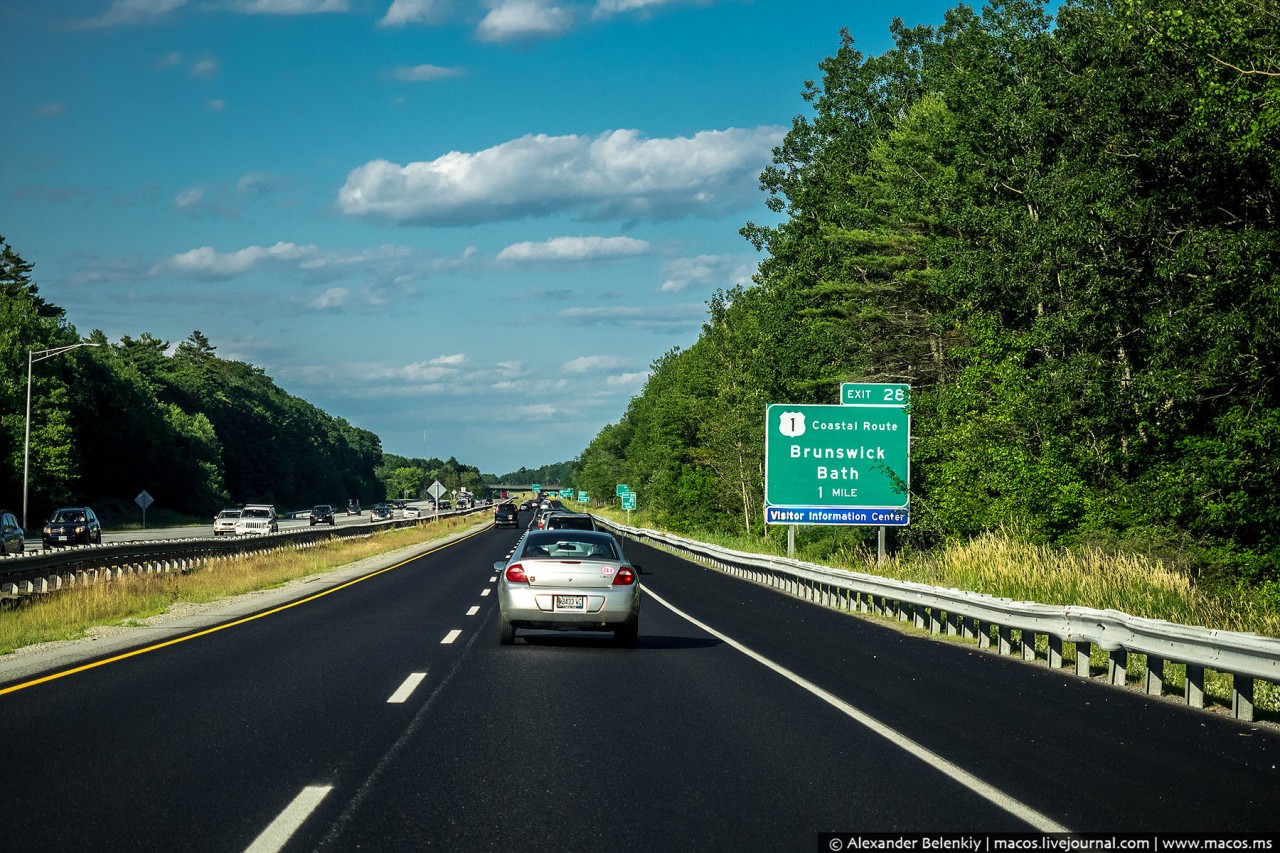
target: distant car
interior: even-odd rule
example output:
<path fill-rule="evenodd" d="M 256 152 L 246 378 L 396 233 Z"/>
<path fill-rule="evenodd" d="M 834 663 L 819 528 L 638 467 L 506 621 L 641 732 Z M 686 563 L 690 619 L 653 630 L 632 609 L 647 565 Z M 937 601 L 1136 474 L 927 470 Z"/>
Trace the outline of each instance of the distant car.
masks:
<path fill-rule="evenodd" d="M 43 527 L 42 541 L 45 548 L 56 545 L 101 543 L 101 525 L 93 510 L 88 507 L 68 507 L 57 509 Z"/>
<path fill-rule="evenodd" d="M 224 509 L 215 518 L 213 524 L 213 532 L 215 536 L 226 535 L 235 535 L 235 523 L 240 517 L 241 513 L 241 509 Z"/>
<path fill-rule="evenodd" d="M 545 518 L 542 529 L 547 530 L 563 529 L 594 530 L 598 529 L 594 523 L 594 519 L 590 514 L 563 512 L 550 512 Z"/>
<path fill-rule="evenodd" d="M 389 520 L 393 518 L 393 509 L 389 504 L 381 503 L 375 506 L 370 512 L 371 520 L 375 521 L 384 520 Z"/>
<path fill-rule="evenodd" d="M 439 509 L 444 510 L 448 510 L 452 508 L 451 501 L 447 500 L 443 500 L 439 502 Z"/>
<path fill-rule="evenodd" d="M 359 501 L 355 499 L 349 499 L 347 507 L 347 515 L 361 515 L 362 511 L 361 506 Z"/>
<path fill-rule="evenodd" d="M 514 643 L 516 629 L 613 631 L 616 644 L 631 647 L 636 646 L 641 598 L 638 565 L 627 562 L 620 543 L 612 534 L 596 531 L 561 530 L 525 533 L 511 559 L 493 563 L 498 574 L 499 641 L 503 646 Z"/>
<path fill-rule="evenodd" d="M 311 526 L 321 523 L 326 523 L 330 525 L 335 525 L 334 508 L 330 505 L 315 505 L 311 510 L 309 518 Z"/>
<path fill-rule="evenodd" d="M 419 507 L 410 505 L 405 507 L 403 511 L 403 517 L 406 519 L 417 519 L 421 517 L 421 510 Z"/>
<path fill-rule="evenodd" d="M 236 536 L 251 535 L 265 535 L 279 532 L 278 519 L 274 506 L 270 505 L 251 505 L 244 506 L 235 525 L 235 532 Z"/>
<path fill-rule="evenodd" d="M 494 517 L 494 528 L 507 526 L 514 527 L 519 527 L 518 513 L 517 509 L 513 504 L 506 503 L 495 506 Z"/>
<path fill-rule="evenodd" d="M 6 555 L 24 552 L 25 542 L 25 535 L 16 516 L 12 513 L 7 511 L 0 511 L 0 555 Z"/>

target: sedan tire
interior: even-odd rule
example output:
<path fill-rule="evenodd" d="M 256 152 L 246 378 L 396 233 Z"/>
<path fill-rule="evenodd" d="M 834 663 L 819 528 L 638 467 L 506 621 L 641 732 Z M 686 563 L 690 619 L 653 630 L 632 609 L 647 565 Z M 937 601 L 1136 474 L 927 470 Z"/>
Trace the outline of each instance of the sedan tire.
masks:
<path fill-rule="evenodd" d="M 638 618 L 630 622 L 622 625 L 615 629 L 614 634 L 614 642 L 616 646 L 627 648 L 636 648 L 638 643 Z"/>
<path fill-rule="evenodd" d="M 515 627 L 499 612 L 499 641 L 500 645 L 510 645 L 514 644 L 515 634 Z"/>

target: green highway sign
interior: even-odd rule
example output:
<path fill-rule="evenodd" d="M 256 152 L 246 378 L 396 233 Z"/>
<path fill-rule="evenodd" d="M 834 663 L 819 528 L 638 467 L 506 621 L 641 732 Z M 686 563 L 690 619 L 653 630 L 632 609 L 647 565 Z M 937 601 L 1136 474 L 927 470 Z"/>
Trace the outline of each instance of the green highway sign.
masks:
<path fill-rule="evenodd" d="M 901 408 L 909 403 L 909 385 L 905 384 L 841 383 L 841 404 L 880 408 Z"/>
<path fill-rule="evenodd" d="M 910 417 L 906 390 L 898 401 L 895 389 L 907 386 L 869 386 L 876 390 L 865 404 L 827 405 L 774 404 L 767 406 L 765 494 L 766 523 L 774 524 L 840 524 L 886 526 L 904 526 L 909 523 L 908 505 Z M 886 388 L 891 396 L 886 403 Z"/>
<path fill-rule="evenodd" d="M 631 490 L 628 484 L 616 484 L 616 496 L 620 497 L 630 492 Z"/>
<path fill-rule="evenodd" d="M 589 494 L 584 491 L 578 491 L 577 496 L 578 502 L 583 503 L 589 503 Z"/>
<path fill-rule="evenodd" d="M 541 485 L 536 483 L 531 485 L 532 492 L 536 495 L 541 492 Z"/>
<path fill-rule="evenodd" d="M 628 511 L 636 509 L 637 501 L 636 493 L 629 491 L 621 495 L 621 508 Z"/>

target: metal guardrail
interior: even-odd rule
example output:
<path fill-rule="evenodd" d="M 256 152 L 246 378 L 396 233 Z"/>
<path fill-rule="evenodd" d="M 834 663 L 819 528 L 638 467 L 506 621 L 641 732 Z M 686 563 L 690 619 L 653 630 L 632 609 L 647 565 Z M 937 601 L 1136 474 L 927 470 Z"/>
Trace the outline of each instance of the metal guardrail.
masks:
<path fill-rule="evenodd" d="M 1091 653 L 1093 646 L 1107 653 L 1107 682 L 1122 687 L 1128 682 L 1129 654 L 1145 656 L 1141 688 L 1150 695 L 1163 695 L 1168 687 L 1165 664 L 1183 664 L 1186 668 L 1185 703 L 1194 708 L 1205 708 L 1204 675 L 1206 669 L 1232 676 L 1232 715 L 1243 721 L 1253 721 L 1255 679 L 1280 684 L 1280 639 L 1138 617 L 1118 611 L 1074 606 L 1051 606 L 835 569 L 791 559 L 736 551 L 652 530 L 628 527 L 596 517 L 624 536 L 662 546 L 735 576 L 766 585 L 833 609 L 894 617 L 936 635 L 943 634 L 977 640 L 979 647 L 1013 655 L 1016 648 L 1027 661 L 1037 660 L 1036 636 L 1046 636 L 1047 664 L 1056 670 L 1064 667 L 1064 643 L 1075 644 L 1075 674 L 1091 678 Z"/>
<path fill-rule="evenodd" d="M 188 571 L 214 559 L 309 547 L 325 541 L 369 535 L 379 530 L 417 525 L 438 518 L 469 515 L 488 508 L 481 507 L 471 510 L 425 515 L 417 519 L 395 519 L 321 528 L 315 527 L 256 536 L 215 537 L 181 540 L 154 540 L 61 548 L 56 551 L 29 552 L 0 559 L 0 598 L 13 598 L 48 593 L 78 585 L 90 584 L 132 573 Z"/>

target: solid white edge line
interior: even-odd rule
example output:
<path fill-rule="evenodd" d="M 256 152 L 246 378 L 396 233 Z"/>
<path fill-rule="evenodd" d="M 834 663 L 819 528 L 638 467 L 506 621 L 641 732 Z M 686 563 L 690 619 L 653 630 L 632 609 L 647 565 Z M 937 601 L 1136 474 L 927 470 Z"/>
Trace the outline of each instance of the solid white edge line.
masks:
<path fill-rule="evenodd" d="M 399 704 L 405 702 L 426 677 L 426 673 L 412 673 L 388 699 L 387 704 Z"/>
<path fill-rule="evenodd" d="M 468 611 L 466 615 L 469 616 L 474 616 L 479 612 L 480 608 L 479 606 L 472 606 Z"/>
<path fill-rule="evenodd" d="M 441 644 L 452 644 L 461 635 L 462 631 L 459 629 L 453 629 L 442 639 Z"/>
<path fill-rule="evenodd" d="M 1070 830 L 984 781 L 932 751 L 818 686 L 685 613 L 660 597 L 646 586 L 642 585 L 645 594 L 675 614 L 791 681 L 841 711 L 855 721 L 925 762 L 985 799 L 1043 832 L 1066 833 Z"/>
<path fill-rule="evenodd" d="M 303 789 L 275 820 L 265 828 L 246 850 L 246 853 L 276 853 L 281 850 L 329 792 L 334 788 L 331 784 L 323 786 L 309 786 Z"/>

